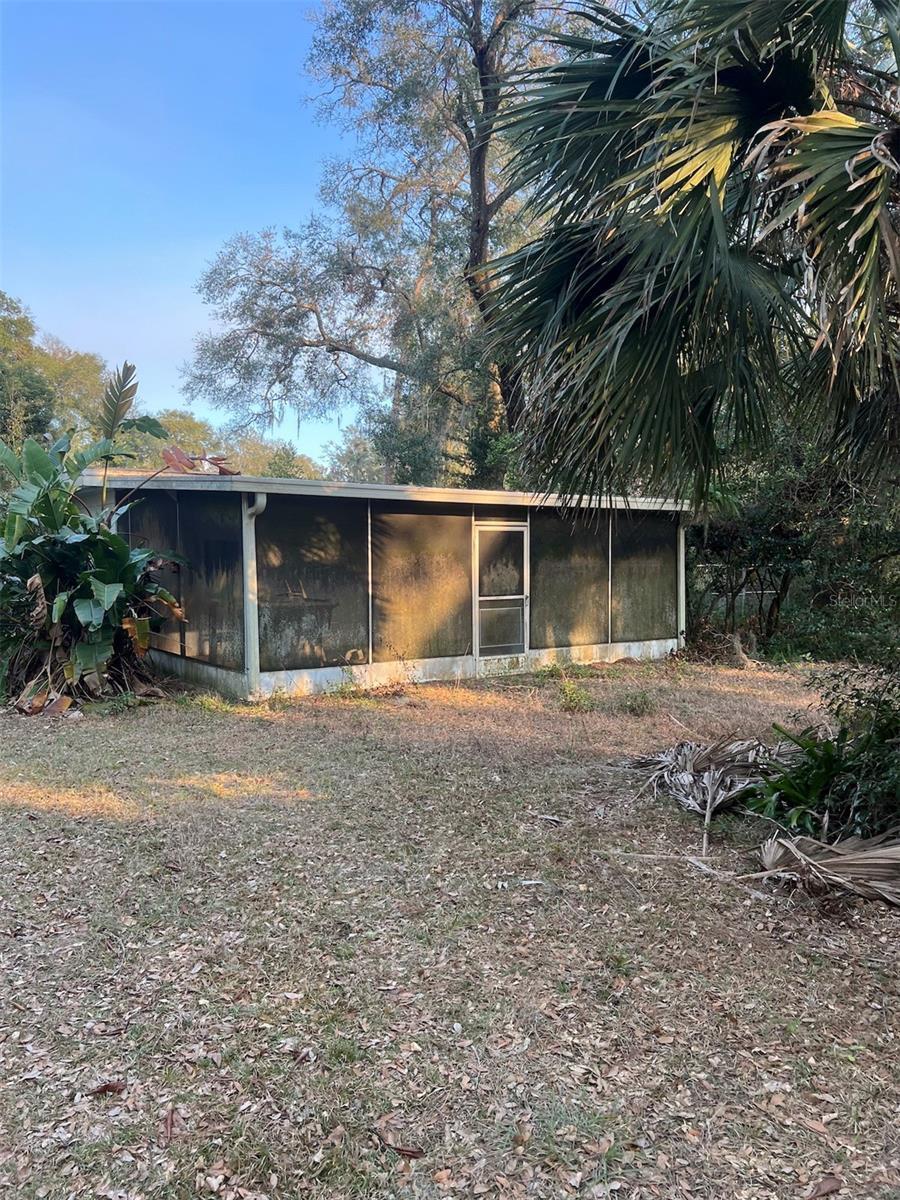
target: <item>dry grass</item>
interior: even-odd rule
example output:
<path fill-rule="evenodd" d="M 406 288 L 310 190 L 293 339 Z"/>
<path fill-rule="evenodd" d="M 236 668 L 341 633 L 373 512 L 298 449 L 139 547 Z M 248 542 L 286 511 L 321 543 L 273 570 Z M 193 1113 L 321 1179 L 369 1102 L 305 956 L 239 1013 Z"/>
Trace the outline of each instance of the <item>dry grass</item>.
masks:
<path fill-rule="evenodd" d="M 760 734 L 806 702 L 800 675 L 637 665 L 578 679 L 594 707 L 562 712 L 559 679 L 510 679 L 472 687 L 429 686 L 378 699 L 324 698 L 254 710 L 200 696 L 83 721 L 0 718 L 0 1193 L 24 1199 L 76 1197 L 165 1200 L 193 1197 L 600 1197 L 771 1200 L 805 1196 L 831 1176 L 853 1200 L 900 1196 L 896 1011 L 900 956 L 895 913 L 854 901 L 825 912 L 806 899 L 761 901 L 699 873 L 682 857 L 700 846 L 697 821 L 637 790 L 639 777 L 608 762 L 687 737 Z M 731 816 L 714 826 L 714 855 L 723 866 L 739 864 L 755 833 Z"/>

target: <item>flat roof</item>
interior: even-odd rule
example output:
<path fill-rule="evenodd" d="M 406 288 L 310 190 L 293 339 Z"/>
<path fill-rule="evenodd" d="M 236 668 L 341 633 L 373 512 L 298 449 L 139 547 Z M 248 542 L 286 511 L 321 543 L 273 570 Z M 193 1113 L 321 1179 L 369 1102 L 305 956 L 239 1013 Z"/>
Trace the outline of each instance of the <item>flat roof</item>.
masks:
<path fill-rule="evenodd" d="M 167 470 L 151 478 L 145 473 L 113 468 L 108 474 L 108 484 L 119 489 L 141 487 L 164 490 L 207 491 L 278 494 L 376 500 L 402 500 L 437 503 L 464 503 L 490 505 L 518 505 L 530 507 L 571 507 L 571 503 L 555 494 L 549 495 L 519 491 L 346 482 L 316 479 L 277 478 L 243 475 L 220 475 L 206 472 L 182 473 Z M 636 496 L 632 497 L 613 496 L 601 499 L 594 497 L 580 500 L 579 507 L 669 511 L 689 511 L 689 502 L 664 498 Z M 81 478 L 82 487 L 100 486 L 102 472 L 89 469 Z"/>

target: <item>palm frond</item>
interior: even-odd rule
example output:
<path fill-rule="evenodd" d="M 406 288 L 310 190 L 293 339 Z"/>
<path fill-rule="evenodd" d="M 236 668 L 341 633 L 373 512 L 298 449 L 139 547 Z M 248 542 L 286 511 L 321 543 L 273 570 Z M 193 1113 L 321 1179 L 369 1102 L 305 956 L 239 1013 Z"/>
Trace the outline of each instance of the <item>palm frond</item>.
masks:
<path fill-rule="evenodd" d="M 788 226 L 801 241 L 807 267 L 807 282 L 819 315 L 820 337 L 831 342 L 837 359 L 844 350 L 870 349 L 874 366 L 879 361 L 887 305 L 896 306 L 900 276 L 900 250 L 891 210 L 892 185 L 900 174 L 900 163 L 894 154 L 900 150 L 900 129 L 881 129 L 837 110 L 824 110 L 807 116 L 783 120 L 764 128 L 747 164 L 769 178 L 769 219 L 756 236 L 761 239 Z"/>
<path fill-rule="evenodd" d="M 733 41 L 764 54 L 790 47 L 798 51 L 812 51 L 823 64 L 833 62 L 842 52 L 850 5 L 849 0 L 670 0 L 662 8 L 662 19 L 668 26 L 671 35 L 684 37 L 692 45 L 721 45 Z"/>
<path fill-rule="evenodd" d="M 583 11 L 594 37 L 560 39 L 573 58 L 529 75 L 506 128 L 515 148 L 510 167 L 513 183 L 530 190 L 532 211 L 545 227 L 538 239 L 493 264 L 495 343 L 517 363 L 528 395 L 522 436 L 529 465 L 543 485 L 571 496 L 639 484 L 709 490 L 724 448 L 758 449 L 767 439 L 775 407 L 799 402 L 788 391 L 827 350 L 833 378 L 820 397 L 828 428 L 850 428 L 839 412 L 856 396 L 855 439 L 889 408 L 896 363 L 900 254 L 894 223 L 898 200 L 896 153 L 900 134 L 838 112 L 827 90 L 826 71 L 844 55 L 848 3 L 834 0 L 675 0 L 662 7 L 660 19 L 641 27 L 611 13 L 599 0 L 586 0 Z M 841 376 L 854 382 L 841 396 L 834 385 Z"/>
<path fill-rule="evenodd" d="M 900 839 L 895 833 L 867 839 L 853 837 L 831 844 L 822 843 L 807 837 L 775 837 L 764 843 L 760 850 L 760 859 L 765 872 L 774 877 L 785 879 L 813 891 L 837 891 L 883 901 L 894 906 L 900 906 Z"/>

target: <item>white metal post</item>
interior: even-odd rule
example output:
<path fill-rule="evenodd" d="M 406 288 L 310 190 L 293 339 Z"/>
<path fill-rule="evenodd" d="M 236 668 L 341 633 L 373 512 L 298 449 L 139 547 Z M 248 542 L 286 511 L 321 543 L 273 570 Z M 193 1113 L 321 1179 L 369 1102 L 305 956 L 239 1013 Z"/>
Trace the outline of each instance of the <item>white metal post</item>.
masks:
<path fill-rule="evenodd" d="M 373 584 L 372 561 L 372 512 L 371 499 L 367 503 L 367 575 L 368 597 L 368 663 L 371 667 L 373 661 Z"/>
<path fill-rule="evenodd" d="M 611 507 L 608 511 L 608 560 L 607 583 L 607 593 L 608 629 L 607 644 L 611 646 L 612 640 L 612 549 L 613 545 L 612 540 L 612 515 L 613 511 Z"/>
<path fill-rule="evenodd" d="M 677 595 L 678 623 L 677 636 L 679 650 L 685 643 L 686 621 L 686 532 L 683 518 L 680 518 L 678 526 L 677 561 L 678 580 Z"/>
<path fill-rule="evenodd" d="M 255 493 L 251 504 L 249 494 L 242 493 L 243 600 L 245 673 L 248 695 L 252 698 L 260 693 L 260 657 L 256 537 L 255 518 L 265 511 L 267 499 L 266 493 Z"/>
<path fill-rule="evenodd" d="M 478 674 L 480 653 L 479 623 L 480 619 L 478 599 L 478 532 L 476 524 L 475 509 L 473 504 L 472 509 L 471 542 L 472 546 L 471 571 L 472 583 L 472 651 L 475 662 L 476 675 Z"/>
<path fill-rule="evenodd" d="M 531 512 L 530 507 L 526 513 L 526 520 L 523 541 L 524 546 L 523 581 L 524 594 L 523 599 L 523 652 L 526 657 L 530 649 L 530 544 Z"/>

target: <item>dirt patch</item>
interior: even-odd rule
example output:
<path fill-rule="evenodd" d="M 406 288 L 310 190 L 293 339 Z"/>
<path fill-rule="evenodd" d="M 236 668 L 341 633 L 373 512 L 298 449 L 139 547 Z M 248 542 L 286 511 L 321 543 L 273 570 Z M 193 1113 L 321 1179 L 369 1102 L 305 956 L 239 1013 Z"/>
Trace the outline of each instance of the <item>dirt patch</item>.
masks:
<path fill-rule="evenodd" d="M 682 856 L 700 847 L 697 823 L 638 792 L 641 780 L 612 762 L 685 736 L 760 735 L 808 703 L 801 673 L 632 665 L 577 676 L 591 704 L 566 713 L 559 679 L 535 677 L 464 686 L 431 685 L 376 698 L 326 697 L 256 709 L 201 696 L 77 722 L 0 717 L 0 1180 L 16 1198 L 110 1197 L 149 1200 L 189 1197 L 600 1196 L 782 1200 L 840 1184 L 839 1196 L 888 1199 L 900 1195 L 896 1016 L 900 955 L 895 914 L 874 905 L 844 904 L 825 911 L 802 899 L 759 901 L 697 873 Z M 713 844 L 722 866 L 741 862 L 756 832 L 732 816 L 717 823 Z"/>

